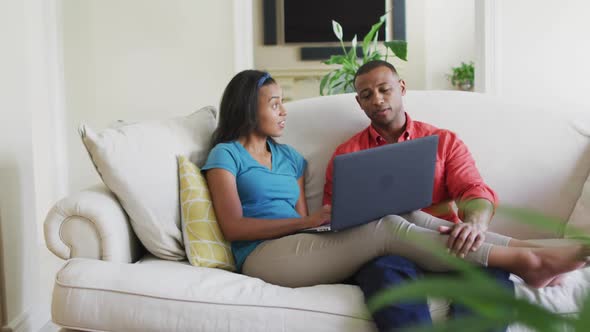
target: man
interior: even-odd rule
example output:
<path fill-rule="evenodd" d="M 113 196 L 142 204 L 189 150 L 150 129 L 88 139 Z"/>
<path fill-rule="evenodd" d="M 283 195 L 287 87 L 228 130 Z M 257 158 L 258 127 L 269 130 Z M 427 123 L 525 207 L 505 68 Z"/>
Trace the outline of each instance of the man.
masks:
<path fill-rule="evenodd" d="M 354 81 L 357 102 L 371 121 L 370 126 L 358 133 L 337 148 L 327 168 L 323 204 L 331 204 L 332 194 L 333 158 L 338 155 L 437 134 L 439 138 L 433 193 L 433 205 L 422 210 L 435 216 L 455 223 L 454 227 L 439 230 L 450 236 L 447 245 L 451 253 L 463 258 L 469 250 L 476 250 L 482 243 L 492 217 L 497 199 L 495 192 L 484 183 L 466 146 L 453 132 L 435 127 L 425 123 L 412 120 L 405 111 L 402 99 L 406 92 L 405 82 L 400 79 L 394 66 L 387 62 L 378 60 L 369 62 L 360 67 L 355 76 Z M 417 266 L 407 259 L 396 256 L 385 256 L 367 264 L 355 274 L 355 279 L 363 291 L 367 299 L 378 292 L 390 287 L 419 277 L 421 272 Z M 379 330 L 389 330 L 432 321 L 425 301 L 393 305 L 373 315 Z M 492 269 L 485 269 L 508 288 L 513 289 L 513 283 L 508 280 L 509 274 L 503 271 Z M 452 309 L 455 316 L 469 313 L 465 308 L 455 305 Z M 453 202 L 458 205 L 458 215 L 453 208 Z"/>

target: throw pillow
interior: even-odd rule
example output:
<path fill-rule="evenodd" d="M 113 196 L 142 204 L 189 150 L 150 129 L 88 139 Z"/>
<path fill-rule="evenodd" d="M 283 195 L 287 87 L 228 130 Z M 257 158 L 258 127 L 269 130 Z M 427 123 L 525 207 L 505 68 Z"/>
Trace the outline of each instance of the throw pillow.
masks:
<path fill-rule="evenodd" d="M 230 245 L 224 238 L 217 222 L 206 181 L 198 168 L 186 156 L 178 156 L 178 173 L 180 185 L 181 218 L 184 243 L 188 259 L 191 264 L 197 266 L 226 269 L 224 270 L 235 271 L 236 267 Z"/>
<path fill-rule="evenodd" d="M 186 258 L 181 234 L 177 166 L 176 155 L 187 155 L 193 163 L 200 165 L 206 160 L 209 150 L 211 136 L 216 126 L 216 110 L 212 107 L 205 107 L 190 115 L 166 120 L 140 122 L 95 132 L 88 125 L 82 125 L 79 130 L 84 144 L 98 172 L 106 186 L 115 194 L 129 216 L 131 224 L 137 236 L 148 251 L 159 258 L 173 260 L 181 260 Z"/>

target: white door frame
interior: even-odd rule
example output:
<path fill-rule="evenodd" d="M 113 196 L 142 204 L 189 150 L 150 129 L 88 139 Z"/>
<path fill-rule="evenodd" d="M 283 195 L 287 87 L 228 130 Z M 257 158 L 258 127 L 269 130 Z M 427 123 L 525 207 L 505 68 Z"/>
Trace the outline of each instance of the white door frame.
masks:
<path fill-rule="evenodd" d="M 233 7 L 234 39 L 234 72 L 236 73 L 246 69 L 252 69 L 254 65 L 253 54 L 253 4 L 252 0 L 233 0 Z"/>
<path fill-rule="evenodd" d="M 497 0 L 475 0 L 475 55 L 475 91 L 499 96 L 501 93 L 501 72 L 500 70 L 502 62 L 501 43 L 502 30 L 501 17 L 501 1 Z"/>

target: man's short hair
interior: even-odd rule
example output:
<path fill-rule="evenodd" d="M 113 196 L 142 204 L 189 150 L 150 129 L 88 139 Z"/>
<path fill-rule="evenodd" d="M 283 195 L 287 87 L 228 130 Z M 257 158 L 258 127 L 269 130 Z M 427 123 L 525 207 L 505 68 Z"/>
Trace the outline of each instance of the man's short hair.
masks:
<path fill-rule="evenodd" d="M 395 68 L 392 64 L 386 61 L 380 60 L 373 60 L 364 64 L 359 68 L 355 74 L 353 81 L 353 87 L 354 85 L 356 91 L 356 80 L 358 76 L 365 74 L 371 71 L 376 68 L 381 67 L 386 67 L 390 69 L 397 77 L 398 75 L 397 71 Z"/>

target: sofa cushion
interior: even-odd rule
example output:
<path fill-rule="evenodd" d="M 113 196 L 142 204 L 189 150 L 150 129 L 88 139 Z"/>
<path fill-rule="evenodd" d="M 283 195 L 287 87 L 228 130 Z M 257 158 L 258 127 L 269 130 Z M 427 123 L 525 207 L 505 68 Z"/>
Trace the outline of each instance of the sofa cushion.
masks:
<path fill-rule="evenodd" d="M 134 231 L 145 247 L 153 254 L 164 259 L 179 260 L 186 257 L 183 245 L 180 223 L 180 209 L 176 155 L 185 155 L 199 166 L 204 162 L 209 151 L 210 139 L 216 124 L 216 110 L 212 107 L 205 107 L 188 116 L 159 121 L 149 121 L 120 126 L 116 128 L 109 128 L 97 133 L 85 124 L 80 127 L 80 134 L 93 163 L 106 186 L 115 194 L 129 216 Z"/>
<path fill-rule="evenodd" d="M 180 191 L 182 230 L 184 243 L 188 260 L 192 265 L 205 267 L 220 268 L 231 271 L 236 271 L 235 263 L 230 245 L 225 239 L 218 225 L 206 181 L 198 168 L 185 156 L 178 156 Z"/>
<path fill-rule="evenodd" d="M 362 293 L 357 286 L 339 284 L 308 287 L 292 289 L 269 284 L 259 279 L 217 269 L 194 267 L 185 262 L 165 261 L 149 256 L 136 264 L 124 264 L 86 259 L 70 259 L 57 274 L 52 302 L 52 320 L 57 324 L 65 327 L 107 331 L 135 330 L 148 331 L 168 330 L 172 327 L 178 331 L 276 331 L 280 330 L 299 331 L 376 331 L 365 306 Z M 566 315 L 578 313 L 590 286 L 590 267 L 567 274 L 563 286 L 534 289 L 528 287 L 513 276 L 516 296 L 538 304 L 554 312 Z M 430 311 L 434 321 L 444 320 L 449 305 L 444 302 L 429 302 Z M 512 325 L 508 331 L 529 331 Z"/>
<path fill-rule="evenodd" d="M 137 264 L 120 264 L 94 260 L 80 259 L 69 260 L 56 277 L 52 306 L 52 320 L 57 324 L 65 327 L 104 331 L 164 331 L 168 330 L 183 331 L 335 331 L 375 331 L 374 325 L 364 306 L 362 293 L 358 287 L 349 285 L 323 285 L 297 289 L 285 288 L 268 284 L 258 279 L 218 269 L 191 266 L 186 262 L 175 262 L 148 258 Z"/>

